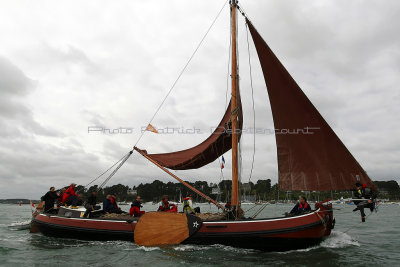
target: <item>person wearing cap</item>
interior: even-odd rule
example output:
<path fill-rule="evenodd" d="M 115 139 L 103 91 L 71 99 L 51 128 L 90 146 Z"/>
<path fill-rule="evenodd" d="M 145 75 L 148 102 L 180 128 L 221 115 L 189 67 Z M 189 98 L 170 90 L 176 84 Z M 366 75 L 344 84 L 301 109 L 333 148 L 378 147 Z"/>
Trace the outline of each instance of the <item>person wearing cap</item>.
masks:
<path fill-rule="evenodd" d="M 356 200 L 353 201 L 356 206 L 358 206 L 352 211 L 354 212 L 358 210 L 360 210 L 361 218 L 362 222 L 365 222 L 365 215 L 364 208 L 369 208 L 372 213 L 374 211 L 375 205 L 374 200 L 376 196 L 374 192 L 364 184 L 358 182 L 355 184 L 356 188 L 351 190 L 356 193 L 354 193 L 354 197 L 359 200 Z"/>

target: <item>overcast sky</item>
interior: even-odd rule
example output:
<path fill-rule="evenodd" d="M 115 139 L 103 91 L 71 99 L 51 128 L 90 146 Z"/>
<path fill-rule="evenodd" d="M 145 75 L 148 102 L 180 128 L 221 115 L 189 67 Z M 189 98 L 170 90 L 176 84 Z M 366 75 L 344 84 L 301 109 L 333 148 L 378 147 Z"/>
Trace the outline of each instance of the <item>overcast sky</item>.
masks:
<path fill-rule="evenodd" d="M 152 116 L 223 4 L 225 0 L 115 1 L 0 1 L 0 188 L 0 198 L 24 197 L 38 199 L 51 186 L 62 187 L 72 182 L 86 184 L 113 164 L 132 148 L 139 136 L 141 127 L 146 125 Z M 373 180 L 399 179 L 400 167 L 400 104 L 400 20 L 400 3 L 395 0 L 348 1 L 258 0 L 241 0 L 241 4 L 257 29 L 314 104 Z M 224 113 L 226 98 L 229 45 L 229 9 L 227 5 L 184 74 L 152 123 L 156 128 L 177 127 L 201 129 L 202 134 L 156 134 L 147 132 L 137 146 L 152 152 L 169 152 L 194 146 L 209 136 L 210 128 L 218 124 Z M 165 181 L 175 181 L 135 153 L 108 184 L 122 183 L 132 186 L 158 179 Z M 257 145 L 252 181 L 269 178 L 275 182 L 277 177 L 276 147 L 274 135 L 256 135 Z M 252 41 L 250 45 L 256 108 L 256 127 L 273 129 L 268 97 Z M 239 45 L 240 83 L 245 115 L 244 127 L 252 127 L 251 95 L 246 37 L 244 19 L 239 17 Z M 186 180 L 194 181 L 200 179 L 219 183 L 221 176 L 218 160 L 199 170 L 177 171 L 176 174 Z M 242 180 L 249 181 L 254 136 L 249 133 L 242 138 Z M 108 129 L 133 128 L 131 134 L 105 134 L 87 131 L 92 125 Z M 230 157 L 228 152 L 225 158 L 227 163 L 223 173 L 226 180 L 230 175 Z"/>

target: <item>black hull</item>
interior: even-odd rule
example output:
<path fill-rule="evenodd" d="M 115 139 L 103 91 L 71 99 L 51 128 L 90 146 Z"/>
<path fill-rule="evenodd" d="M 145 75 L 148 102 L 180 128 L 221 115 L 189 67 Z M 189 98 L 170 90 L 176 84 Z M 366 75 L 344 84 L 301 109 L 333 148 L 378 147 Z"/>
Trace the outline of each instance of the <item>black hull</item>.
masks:
<path fill-rule="evenodd" d="M 248 249 L 253 249 L 265 251 L 284 251 L 298 249 L 302 249 L 318 245 L 324 238 L 286 238 L 264 237 L 259 237 L 252 235 L 229 236 L 229 234 L 223 234 L 215 236 L 196 234 L 182 243 L 184 244 L 209 245 L 213 245 L 217 244 Z M 106 241 L 113 240 L 134 241 L 134 236 L 132 232 L 120 231 L 115 231 L 94 229 L 71 227 L 62 225 L 58 225 L 40 222 L 34 220 L 33 225 L 38 228 L 40 232 L 46 236 L 62 238 L 70 238 L 82 240 L 91 240 Z"/>
<path fill-rule="evenodd" d="M 134 241 L 134 237 L 132 232 L 124 231 L 106 230 L 86 228 L 71 227 L 69 226 L 52 224 L 40 222 L 33 220 L 33 226 L 39 229 L 40 232 L 46 236 L 62 238 L 70 238 L 82 240 L 91 240 L 104 241 L 115 240 Z"/>

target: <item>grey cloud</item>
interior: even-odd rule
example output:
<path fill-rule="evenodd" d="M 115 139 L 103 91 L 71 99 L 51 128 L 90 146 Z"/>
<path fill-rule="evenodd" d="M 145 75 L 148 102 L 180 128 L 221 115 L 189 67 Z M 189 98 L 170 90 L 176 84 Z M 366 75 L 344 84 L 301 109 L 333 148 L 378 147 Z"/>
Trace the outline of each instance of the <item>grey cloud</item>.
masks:
<path fill-rule="evenodd" d="M 16 136 L 26 134 L 35 134 L 45 136 L 61 136 L 62 134 L 52 129 L 47 129 L 44 127 L 34 119 L 31 109 L 24 103 L 24 97 L 26 96 L 36 87 L 37 83 L 25 75 L 19 68 L 3 57 L 0 57 L 0 95 L 2 96 L 0 99 L 0 114 L 2 130 L 0 132 L 0 136 Z"/>

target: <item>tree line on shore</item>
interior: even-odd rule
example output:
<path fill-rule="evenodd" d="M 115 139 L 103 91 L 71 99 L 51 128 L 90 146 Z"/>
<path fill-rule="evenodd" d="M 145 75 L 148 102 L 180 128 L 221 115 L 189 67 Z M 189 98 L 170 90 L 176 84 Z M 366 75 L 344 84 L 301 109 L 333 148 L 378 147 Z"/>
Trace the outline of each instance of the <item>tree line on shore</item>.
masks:
<path fill-rule="evenodd" d="M 192 191 L 180 183 L 169 182 L 165 183 L 159 180 L 155 180 L 150 183 L 142 183 L 137 186 L 130 187 L 126 185 L 118 184 L 99 189 L 97 184 L 85 189 L 81 184 L 76 187 L 76 191 L 81 194 L 86 199 L 92 191 L 98 191 L 98 201 L 104 200 L 105 196 L 109 194 L 116 195 L 118 200 L 129 202 L 133 200 L 137 195 L 141 195 L 142 201 L 147 202 L 149 201 L 156 202 L 160 201 L 163 195 L 168 195 L 170 201 L 178 202 L 182 198 L 188 195 Z M 330 198 L 334 199 L 345 198 L 349 198 L 352 196 L 350 190 L 346 191 L 310 191 L 306 192 L 296 191 L 283 191 L 279 190 L 278 184 L 271 185 L 271 179 L 259 180 L 256 182 L 240 183 L 239 187 L 242 200 L 259 201 L 297 201 L 302 194 L 312 201 L 321 201 Z M 223 180 L 218 183 L 209 183 L 206 181 L 186 182 L 192 186 L 220 202 L 225 202 L 230 199 L 231 185 L 231 180 Z M 390 181 L 377 181 L 373 182 L 379 187 L 379 198 L 394 201 L 400 200 L 400 187 L 396 181 L 392 180 Z M 207 201 L 193 192 L 193 200 L 196 202 L 203 202 Z"/>

